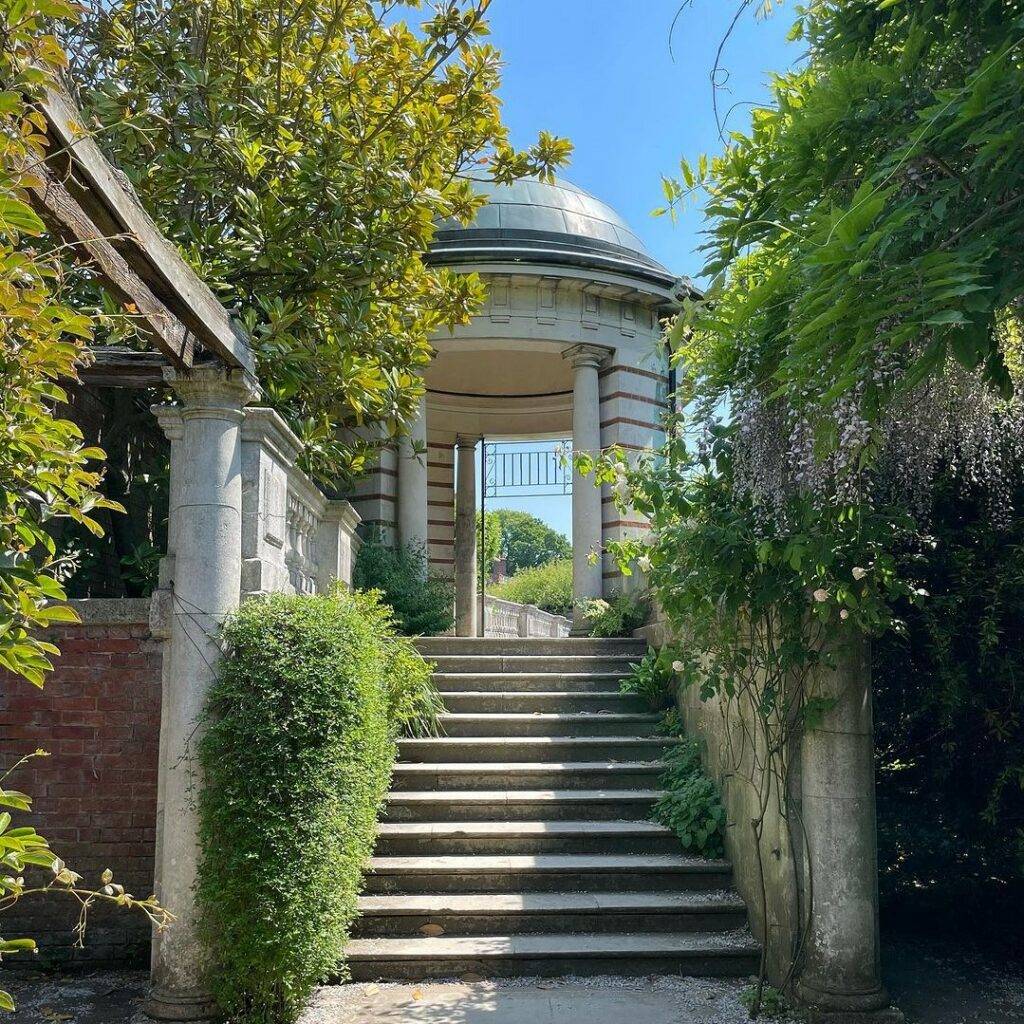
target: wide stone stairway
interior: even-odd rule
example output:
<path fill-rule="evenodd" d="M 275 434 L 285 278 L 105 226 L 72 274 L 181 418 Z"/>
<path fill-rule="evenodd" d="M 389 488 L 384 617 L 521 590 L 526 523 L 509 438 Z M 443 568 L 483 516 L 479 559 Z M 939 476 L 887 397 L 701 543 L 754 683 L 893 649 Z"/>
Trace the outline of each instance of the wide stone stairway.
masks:
<path fill-rule="evenodd" d="M 758 949 L 746 930 L 746 908 L 732 889 L 728 863 L 683 856 L 676 836 L 649 818 L 658 793 L 659 760 L 670 740 L 655 734 L 658 719 L 640 700 L 619 694 L 618 683 L 646 648 L 634 640 L 515 640 L 434 638 L 419 642 L 424 655 L 437 663 L 436 681 L 446 704 L 442 737 L 403 740 L 388 805 L 348 954 L 353 980 L 441 978 L 471 973 L 483 976 L 614 974 L 742 975 L 756 970 Z"/>

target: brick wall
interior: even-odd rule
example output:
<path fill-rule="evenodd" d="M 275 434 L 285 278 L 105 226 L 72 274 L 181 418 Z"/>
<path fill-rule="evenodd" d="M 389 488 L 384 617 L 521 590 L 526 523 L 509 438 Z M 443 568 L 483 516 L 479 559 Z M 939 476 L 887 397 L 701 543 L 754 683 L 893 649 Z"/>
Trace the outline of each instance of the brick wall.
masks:
<path fill-rule="evenodd" d="M 4 770 L 22 755 L 42 747 L 52 756 L 30 762 L 6 783 L 33 796 L 32 824 L 48 839 L 56 852 L 91 884 L 108 866 L 128 891 L 143 898 L 152 892 L 161 678 L 160 644 L 149 635 L 147 600 L 94 600 L 73 602 L 84 623 L 49 631 L 62 654 L 42 691 L 8 673 L 0 673 L 0 765 Z M 92 911 L 85 950 L 71 949 L 78 908 L 73 899 L 54 896 L 22 901 L 2 919 L 4 936 L 30 935 L 37 939 L 43 960 L 77 959 L 98 962 L 142 962 L 148 954 L 150 927 L 141 913 L 102 909 Z"/>

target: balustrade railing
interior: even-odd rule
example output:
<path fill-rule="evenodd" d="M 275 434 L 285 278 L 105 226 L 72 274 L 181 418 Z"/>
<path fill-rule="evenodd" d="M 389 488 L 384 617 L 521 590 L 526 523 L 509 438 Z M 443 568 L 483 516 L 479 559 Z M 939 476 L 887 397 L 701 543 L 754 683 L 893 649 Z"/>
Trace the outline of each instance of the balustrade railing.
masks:
<path fill-rule="evenodd" d="M 485 636 L 512 638 L 557 638 L 569 636 L 571 621 L 566 617 L 547 612 L 535 606 L 515 603 L 487 596 L 485 600 Z"/>

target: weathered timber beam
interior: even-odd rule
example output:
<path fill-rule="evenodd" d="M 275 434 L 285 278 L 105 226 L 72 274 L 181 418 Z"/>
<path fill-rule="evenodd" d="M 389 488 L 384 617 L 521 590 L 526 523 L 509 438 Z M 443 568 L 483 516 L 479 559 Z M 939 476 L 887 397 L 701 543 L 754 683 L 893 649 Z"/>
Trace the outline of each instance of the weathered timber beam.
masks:
<path fill-rule="evenodd" d="M 76 179 L 88 186 L 89 197 L 81 196 L 81 207 L 91 215 L 93 202 L 103 210 L 104 216 L 97 210 L 92 220 L 101 223 L 110 218 L 119 225 L 120 248 L 129 243 L 138 259 L 128 260 L 155 294 L 196 337 L 203 347 L 232 367 L 254 373 L 254 357 L 244 332 L 236 325 L 213 293 L 161 233 L 138 201 L 118 179 L 112 166 L 83 126 L 84 119 L 67 93 L 52 88 L 39 104 L 56 142 L 72 155 Z"/>
<path fill-rule="evenodd" d="M 89 348 L 93 359 L 91 365 L 79 369 L 79 377 L 83 385 L 98 387 L 142 388 L 159 387 L 165 384 L 164 371 L 170 363 L 159 352 L 142 352 L 115 346 Z"/>
<path fill-rule="evenodd" d="M 194 340 L 190 331 L 153 293 L 112 243 L 94 223 L 61 181 L 44 165 L 34 169 L 33 173 L 40 183 L 31 189 L 33 205 L 50 230 L 92 260 L 101 274 L 105 285 L 119 301 L 135 308 L 131 315 L 139 318 L 141 331 L 176 367 L 188 369 L 193 363 Z"/>

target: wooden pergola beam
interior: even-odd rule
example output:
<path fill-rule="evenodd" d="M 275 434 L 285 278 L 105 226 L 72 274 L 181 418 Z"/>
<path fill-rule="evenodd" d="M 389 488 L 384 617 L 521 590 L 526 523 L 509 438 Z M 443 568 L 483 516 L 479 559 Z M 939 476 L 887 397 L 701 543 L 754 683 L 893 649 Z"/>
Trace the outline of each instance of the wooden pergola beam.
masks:
<path fill-rule="evenodd" d="M 157 298 L 104 233 L 91 219 L 63 182 L 57 180 L 49 166 L 35 168 L 33 173 L 41 182 L 32 189 L 37 211 L 52 232 L 89 256 L 100 273 L 107 288 L 119 301 L 131 310 L 130 315 L 138 319 L 141 331 L 174 366 L 187 369 L 192 366 L 194 353 L 194 337 L 181 321 Z"/>
<path fill-rule="evenodd" d="M 147 388 L 165 385 L 164 371 L 172 364 L 159 352 L 136 351 L 119 346 L 102 346 L 89 349 L 92 360 L 91 365 L 78 369 L 81 384 L 92 387 Z"/>
<path fill-rule="evenodd" d="M 47 121 L 55 145 L 49 162 L 51 185 L 55 180 L 63 185 L 67 196 L 60 196 L 60 205 L 66 220 L 69 197 L 77 206 L 76 217 L 84 216 L 89 225 L 84 236 L 77 238 L 94 260 L 100 261 L 89 245 L 97 245 L 96 227 L 102 229 L 109 248 L 101 251 L 104 259 L 111 263 L 110 250 L 120 255 L 123 266 L 129 267 L 136 281 L 145 286 L 156 303 L 179 322 L 209 352 L 231 367 L 254 373 L 255 361 L 245 333 L 237 327 L 214 294 L 163 236 L 134 195 L 125 186 L 83 125 L 84 119 L 67 93 L 52 88 L 38 104 Z M 40 205 L 40 215 L 57 216 L 49 207 Z M 162 336 L 168 328 L 159 329 L 154 322 L 154 336 Z M 181 356 L 166 354 L 180 364 Z"/>

